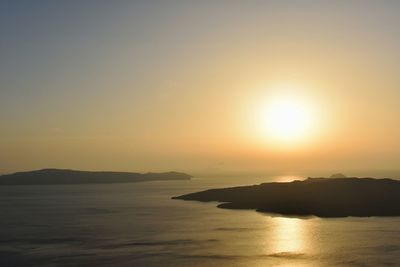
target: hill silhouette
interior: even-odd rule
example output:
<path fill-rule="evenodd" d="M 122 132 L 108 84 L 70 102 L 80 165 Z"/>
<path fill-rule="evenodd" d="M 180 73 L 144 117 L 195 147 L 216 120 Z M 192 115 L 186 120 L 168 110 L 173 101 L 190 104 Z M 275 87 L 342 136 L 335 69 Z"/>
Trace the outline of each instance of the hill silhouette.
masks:
<path fill-rule="evenodd" d="M 211 201 L 223 202 L 217 207 L 232 209 L 254 209 L 261 212 L 277 213 L 287 215 L 313 215 L 321 217 L 371 216 L 400 216 L 400 181 L 389 179 L 361 178 L 353 177 L 351 178 L 309 178 L 303 181 L 296 181 L 285 183 L 265 183 L 258 185 L 236 187 L 220 189 L 213 189 L 195 193 L 188 194 L 176 197 L 173 199 L 193 200 L 206 202 Z"/>
<path fill-rule="evenodd" d="M 140 182 L 162 180 L 190 180 L 191 176 L 187 174 L 178 172 L 148 173 L 115 172 L 91 171 L 83 171 L 59 169 L 44 169 L 25 172 L 19 172 L 0 176 L 0 185 L 39 185 L 62 184 L 76 184 L 121 183 Z"/>

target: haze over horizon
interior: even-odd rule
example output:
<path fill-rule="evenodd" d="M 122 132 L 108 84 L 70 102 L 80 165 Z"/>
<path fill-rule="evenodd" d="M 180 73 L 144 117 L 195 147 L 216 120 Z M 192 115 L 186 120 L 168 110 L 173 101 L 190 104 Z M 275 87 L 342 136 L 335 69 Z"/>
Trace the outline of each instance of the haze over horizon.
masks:
<path fill-rule="evenodd" d="M 0 46 L 0 173 L 51 167 L 84 170 L 149 171 L 177 170 L 191 172 L 219 172 L 335 170 L 400 170 L 400 77 L 397 72 L 400 67 L 400 21 L 398 1 L 278 1 L 253 1 L 193 1 L 2 1 L 0 11 L 0 31 L 2 35 Z"/>

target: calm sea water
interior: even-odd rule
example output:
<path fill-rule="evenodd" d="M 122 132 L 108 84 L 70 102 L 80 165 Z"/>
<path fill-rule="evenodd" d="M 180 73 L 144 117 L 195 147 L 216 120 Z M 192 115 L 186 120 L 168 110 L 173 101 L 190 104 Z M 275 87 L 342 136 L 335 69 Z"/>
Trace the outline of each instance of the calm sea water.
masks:
<path fill-rule="evenodd" d="M 225 210 L 216 208 L 214 203 L 189 202 L 169 199 L 173 196 L 210 188 L 259 183 L 269 179 L 257 179 L 200 178 L 190 181 L 173 181 L 104 185 L 28 186 L 14 186 L 0 187 L 0 266 L 272 266 L 400 266 L 400 218 L 354 218 L 324 219 L 312 217 L 306 218 L 291 218 L 249 211 Z M 284 180 L 284 177 L 270 177 L 269 180 Z"/>

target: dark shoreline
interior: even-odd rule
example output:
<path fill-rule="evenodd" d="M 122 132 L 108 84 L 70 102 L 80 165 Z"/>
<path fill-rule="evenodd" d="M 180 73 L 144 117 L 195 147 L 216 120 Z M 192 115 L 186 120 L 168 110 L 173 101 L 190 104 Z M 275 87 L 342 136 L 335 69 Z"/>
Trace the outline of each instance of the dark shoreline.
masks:
<path fill-rule="evenodd" d="M 82 171 L 58 169 L 44 169 L 40 170 L 25 172 L 18 172 L 13 174 L 3 175 L 0 176 L 0 186 L 13 185 L 57 185 L 80 184 L 102 184 L 125 183 L 173 180 L 189 180 L 193 177 L 185 173 L 175 172 L 151 173 L 114 172 L 94 171 Z"/>
<path fill-rule="evenodd" d="M 293 216 L 343 217 L 400 216 L 400 181 L 386 178 L 385 179 L 363 178 L 352 177 L 350 178 L 312 178 L 302 181 L 296 181 L 285 183 L 265 183 L 258 185 L 244 186 L 209 190 L 173 197 L 175 199 L 188 200 L 206 202 L 214 201 L 222 203 L 216 207 L 228 209 L 251 209 L 259 212 L 272 213 Z"/>

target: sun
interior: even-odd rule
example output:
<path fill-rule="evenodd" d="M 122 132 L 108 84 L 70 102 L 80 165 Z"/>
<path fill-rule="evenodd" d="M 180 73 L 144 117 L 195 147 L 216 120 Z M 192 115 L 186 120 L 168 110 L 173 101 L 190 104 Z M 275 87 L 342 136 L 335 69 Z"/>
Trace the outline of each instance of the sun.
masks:
<path fill-rule="evenodd" d="M 304 100 L 299 97 L 284 95 L 286 96 L 280 96 L 269 100 L 262 109 L 261 119 L 260 123 L 269 137 L 275 140 L 288 141 L 299 141 L 303 139 L 311 132 L 312 128 L 313 117 L 310 106 Z"/>
<path fill-rule="evenodd" d="M 289 139 L 298 138 L 302 136 L 306 133 L 310 126 L 310 115 L 304 103 L 303 103 L 298 100 L 289 98 L 285 99 L 280 99 L 273 102 L 267 107 L 267 111 L 265 115 L 264 122 L 266 125 L 268 131 L 272 137 L 283 139 Z"/>

